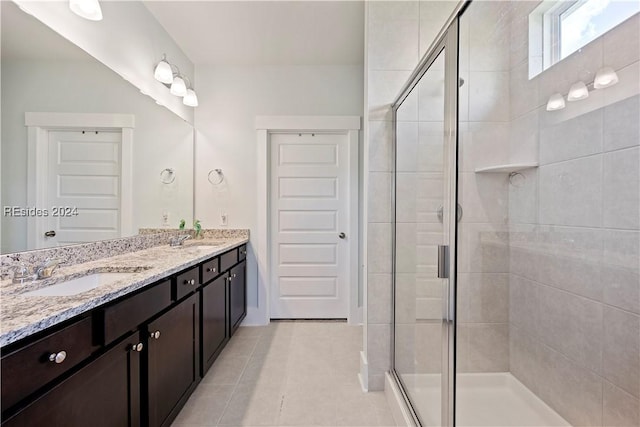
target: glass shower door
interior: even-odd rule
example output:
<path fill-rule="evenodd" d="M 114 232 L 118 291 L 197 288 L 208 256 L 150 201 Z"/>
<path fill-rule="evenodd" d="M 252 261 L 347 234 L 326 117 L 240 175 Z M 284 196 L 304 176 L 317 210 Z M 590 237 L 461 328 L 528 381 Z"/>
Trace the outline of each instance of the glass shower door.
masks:
<path fill-rule="evenodd" d="M 452 341 L 450 337 L 453 314 L 450 305 L 453 282 L 452 236 L 451 207 L 455 205 L 455 99 L 457 72 L 456 28 L 450 28 L 450 33 L 426 59 L 415 83 L 394 107 L 395 129 L 395 172 L 394 265 L 394 371 L 416 417 L 422 426 L 441 426 L 452 425 L 451 369 Z"/>

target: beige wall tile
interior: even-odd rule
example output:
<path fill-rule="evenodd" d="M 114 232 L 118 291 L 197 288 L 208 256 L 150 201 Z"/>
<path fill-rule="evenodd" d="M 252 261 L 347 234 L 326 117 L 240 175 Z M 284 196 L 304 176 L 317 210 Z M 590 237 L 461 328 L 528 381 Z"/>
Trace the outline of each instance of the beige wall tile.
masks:
<path fill-rule="evenodd" d="M 603 309 L 602 304 L 542 285 L 538 290 L 539 294 L 539 315 L 538 319 L 539 331 L 539 336 L 543 343 L 562 353 L 573 360 L 582 367 L 600 373 L 602 369 L 603 339 Z"/>
<path fill-rule="evenodd" d="M 391 274 L 369 274 L 367 282 L 368 286 L 367 291 L 367 297 L 368 301 L 367 308 L 367 312 L 368 322 L 373 323 L 391 323 L 391 298 L 392 294 L 391 285 Z"/>
<path fill-rule="evenodd" d="M 509 106 L 509 73 L 495 71 L 485 72 L 471 71 L 469 79 L 469 121 L 478 122 L 505 122 L 509 120 L 510 113 Z"/>
<path fill-rule="evenodd" d="M 370 21 L 368 25 L 368 70 L 411 70 L 418 64 L 419 58 L 419 22 L 416 15 L 411 19 L 380 21 Z"/>
<path fill-rule="evenodd" d="M 467 324 L 468 342 L 468 368 L 469 372 L 507 372 L 509 369 L 509 329 L 508 324 L 481 324 L 473 323 Z"/>
<path fill-rule="evenodd" d="M 608 151 L 640 145 L 640 120 L 637 119 L 640 117 L 640 96 L 635 95 L 618 102 L 608 105 L 604 109 L 604 150 Z"/>
<path fill-rule="evenodd" d="M 369 147 L 369 172 L 388 172 L 392 171 L 392 123 L 387 121 L 369 121 L 369 139 L 368 143 Z"/>
<path fill-rule="evenodd" d="M 602 403 L 603 399 L 602 384 L 602 379 L 591 371 L 581 368 L 564 356 L 546 346 L 540 346 L 540 375 L 538 383 L 538 396 L 550 405 L 564 418 L 574 426 L 602 426 Z"/>
<path fill-rule="evenodd" d="M 605 381 L 603 390 L 604 394 L 603 411 L 603 425 L 610 427 L 635 427 L 640 425 L 640 401 L 624 391 Z"/>
<path fill-rule="evenodd" d="M 640 15 L 636 14 L 620 25 L 605 34 L 603 38 L 604 52 L 604 64 L 617 70 L 636 61 L 640 60 Z"/>
<path fill-rule="evenodd" d="M 369 172 L 369 191 L 370 193 L 368 199 L 368 222 L 391 222 L 391 173 L 385 172 Z"/>
<path fill-rule="evenodd" d="M 603 222 L 605 227 L 628 229 L 640 229 L 640 147 L 637 147 L 604 154 L 603 196 L 604 212 Z"/>
<path fill-rule="evenodd" d="M 509 275 L 505 273 L 462 273 L 457 277 L 458 301 L 458 321 L 464 323 L 507 323 L 509 320 Z"/>
<path fill-rule="evenodd" d="M 597 110 L 553 126 L 545 127 L 540 130 L 540 164 L 546 164 L 553 163 L 565 160 L 569 160 L 588 155 L 602 152 L 603 116 L 602 108 Z"/>
<path fill-rule="evenodd" d="M 640 231 L 609 230 L 605 233 L 604 240 L 603 275 L 604 281 L 604 302 L 640 314 Z"/>
<path fill-rule="evenodd" d="M 367 264 L 369 273 L 391 273 L 391 224 L 387 223 L 370 223 L 368 226 L 368 239 L 367 243 L 368 249 L 368 257 Z"/>
<path fill-rule="evenodd" d="M 540 185 L 540 196 L 539 217 L 541 223 L 546 224 L 597 227 L 602 225 L 602 160 L 600 156 L 595 156 L 539 167 Z"/>
<path fill-rule="evenodd" d="M 605 306 L 604 313 L 604 337 L 603 374 L 606 379 L 636 397 L 640 397 L 640 318 L 636 315 L 616 309 Z"/>

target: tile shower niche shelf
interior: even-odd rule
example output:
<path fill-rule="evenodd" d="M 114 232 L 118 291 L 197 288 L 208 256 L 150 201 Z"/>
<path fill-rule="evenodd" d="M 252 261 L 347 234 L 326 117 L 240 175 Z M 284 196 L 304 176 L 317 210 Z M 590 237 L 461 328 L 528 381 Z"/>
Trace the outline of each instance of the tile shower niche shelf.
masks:
<path fill-rule="evenodd" d="M 497 165 L 480 168 L 475 168 L 475 173 L 509 173 L 518 172 L 524 170 L 538 167 L 538 163 L 532 163 L 520 163 Z"/>

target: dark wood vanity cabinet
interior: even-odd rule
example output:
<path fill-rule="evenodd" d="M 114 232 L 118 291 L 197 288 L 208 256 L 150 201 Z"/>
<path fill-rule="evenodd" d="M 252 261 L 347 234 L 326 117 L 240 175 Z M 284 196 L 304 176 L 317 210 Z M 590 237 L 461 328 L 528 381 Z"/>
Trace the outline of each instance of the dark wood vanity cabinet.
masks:
<path fill-rule="evenodd" d="M 228 279 L 230 316 L 230 335 L 232 335 L 239 326 L 246 315 L 246 261 L 242 261 L 230 270 Z"/>
<path fill-rule="evenodd" d="M 195 293 L 146 325 L 146 331 L 148 335 L 145 366 L 143 366 L 143 375 L 146 385 L 146 396 L 145 409 L 148 419 L 148 425 L 152 427 L 169 425 L 177 415 L 180 410 L 199 381 L 200 375 L 199 353 L 200 315 L 199 294 Z"/>
<path fill-rule="evenodd" d="M 89 425 L 96 427 L 111 427 L 115 426 L 136 427 L 141 426 L 140 409 L 140 360 L 142 348 L 139 333 L 132 333 L 93 361 L 76 371 L 65 380 L 24 407 L 8 419 L 3 419 L 3 427 L 49 426 L 54 427 L 85 427 Z"/>
<path fill-rule="evenodd" d="M 229 339 L 228 314 L 227 303 L 228 299 L 227 294 L 227 276 L 221 276 L 210 283 L 204 285 L 201 290 L 201 346 L 202 350 L 201 357 L 201 375 L 203 376 L 213 363 Z"/>
<path fill-rule="evenodd" d="M 2 349 L 2 427 L 49 426 L 79 427 L 90 426 L 163 427 L 171 424 L 201 379 L 214 362 L 246 314 L 246 245 L 242 245 L 118 299 Z M 63 361 L 56 364 L 56 356 Z"/>

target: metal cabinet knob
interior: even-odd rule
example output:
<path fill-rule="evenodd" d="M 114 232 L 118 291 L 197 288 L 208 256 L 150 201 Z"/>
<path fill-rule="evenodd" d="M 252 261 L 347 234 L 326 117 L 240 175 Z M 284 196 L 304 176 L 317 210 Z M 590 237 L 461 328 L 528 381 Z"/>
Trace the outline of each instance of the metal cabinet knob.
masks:
<path fill-rule="evenodd" d="M 230 282 L 232 281 L 232 277 L 228 277 L 227 279 L 229 283 Z"/>
<path fill-rule="evenodd" d="M 195 280 L 193 279 L 189 280 L 184 280 L 184 284 L 187 285 L 193 285 L 195 284 Z"/>
<path fill-rule="evenodd" d="M 345 239 L 346 238 L 346 234 L 344 232 L 340 232 L 342 233 L 339 233 L 338 237 L 341 239 Z"/>
<path fill-rule="evenodd" d="M 59 352 L 50 354 L 48 360 L 51 362 L 56 362 L 54 363 L 59 364 L 63 363 L 66 358 L 67 355 L 65 351 L 61 351 Z"/>
<path fill-rule="evenodd" d="M 152 332 L 150 332 L 150 337 L 155 339 L 159 339 L 159 338 L 161 334 L 159 330 Z"/>
<path fill-rule="evenodd" d="M 142 351 L 144 347 L 143 343 L 136 343 L 138 344 L 134 344 L 131 346 L 131 350 L 136 352 L 140 352 Z"/>
<path fill-rule="evenodd" d="M 232 273 L 232 277 L 235 278 L 236 276 L 235 272 L 233 275 Z"/>
<path fill-rule="evenodd" d="M 243 255 L 246 255 L 247 253 L 246 249 L 245 251 L 244 249 L 242 252 Z"/>
<path fill-rule="evenodd" d="M 207 267 L 206 272 L 216 272 L 216 268 L 208 268 Z"/>

